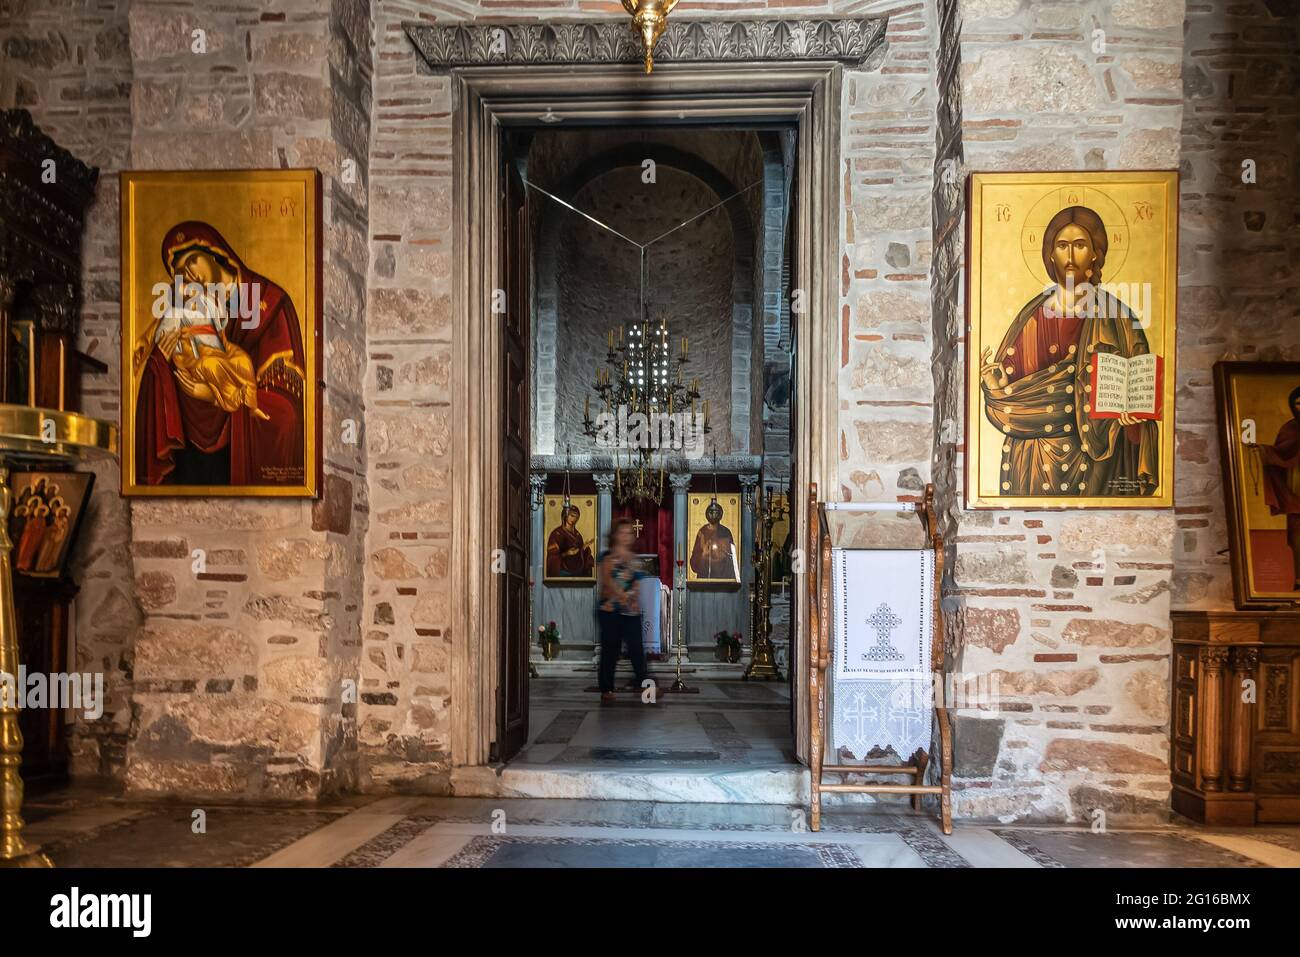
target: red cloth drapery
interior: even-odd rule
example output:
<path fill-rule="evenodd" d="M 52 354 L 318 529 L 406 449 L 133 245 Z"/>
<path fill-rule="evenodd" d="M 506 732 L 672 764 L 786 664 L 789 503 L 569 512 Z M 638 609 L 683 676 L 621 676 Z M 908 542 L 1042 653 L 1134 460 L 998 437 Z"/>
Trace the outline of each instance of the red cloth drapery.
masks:
<path fill-rule="evenodd" d="M 665 587 L 671 588 L 673 584 L 674 558 L 672 499 L 668 498 L 664 505 L 641 501 L 621 506 L 614 506 L 613 517 L 628 517 L 641 523 L 641 531 L 633 547 L 638 554 L 657 554 L 659 563 L 659 578 Z"/>

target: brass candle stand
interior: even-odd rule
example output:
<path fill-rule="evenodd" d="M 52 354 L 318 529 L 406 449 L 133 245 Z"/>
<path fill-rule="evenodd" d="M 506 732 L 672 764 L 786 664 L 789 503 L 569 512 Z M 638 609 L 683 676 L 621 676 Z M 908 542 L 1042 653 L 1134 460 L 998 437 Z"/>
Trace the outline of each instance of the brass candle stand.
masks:
<path fill-rule="evenodd" d="M 675 680 L 669 689 L 674 692 L 684 692 L 689 690 L 682 678 L 681 666 L 684 643 L 684 622 L 685 576 L 684 561 L 678 559 L 675 582 L 676 600 L 675 617 L 677 621 L 675 649 L 676 669 Z"/>
<path fill-rule="evenodd" d="M 768 492 L 760 485 L 755 494 L 756 538 L 751 556 L 754 570 L 754 580 L 751 585 L 750 633 L 752 637 L 752 660 L 743 675 L 743 679 L 784 680 L 776 664 L 774 650 L 770 635 L 771 577 L 773 551 L 772 530 L 774 523 L 788 515 L 788 506 L 784 500 Z"/>
<path fill-rule="evenodd" d="M 11 568 L 11 542 L 8 535 L 8 518 L 11 499 L 9 480 L 11 470 L 18 468 L 44 469 L 66 467 L 79 460 L 116 455 L 118 430 L 111 424 L 73 413 L 27 406 L 0 404 L 0 674 L 14 676 L 14 680 L 0 682 L 0 867 L 52 867 L 52 861 L 36 846 L 28 844 L 21 835 L 24 825 L 21 815 L 24 790 L 21 771 L 23 741 L 19 723 L 18 702 L 9 700 L 8 689 L 17 687 L 20 659 Z"/>
<path fill-rule="evenodd" d="M 529 637 L 528 645 L 529 649 L 529 679 L 541 677 L 531 654 L 531 649 L 535 634 L 534 629 L 534 595 L 535 587 L 534 580 L 530 577 L 528 588 L 528 629 L 527 633 Z"/>

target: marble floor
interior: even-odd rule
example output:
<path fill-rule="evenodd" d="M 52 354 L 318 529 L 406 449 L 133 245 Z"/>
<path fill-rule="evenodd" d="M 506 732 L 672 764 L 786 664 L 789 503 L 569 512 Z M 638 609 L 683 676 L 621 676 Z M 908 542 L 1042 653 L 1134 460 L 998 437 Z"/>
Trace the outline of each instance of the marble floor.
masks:
<path fill-rule="evenodd" d="M 1300 826 L 1218 830 L 1186 824 L 1093 832 L 1085 827 L 1019 827 L 960 824 L 946 837 L 929 815 L 842 808 L 827 810 L 819 833 L 807 832 L 804 808 L 778 805 L 675 804 L 638 801 L 534 800 L 358 796 L 308 807 L 206 806 L 204 829 L 196 834 L 192 804 L 133 802 L 104 791 L 76 788 L 31 797 L 26 807 L 28 840 L 40 843 L 61 867 L 580 867 L 1003 868 L 1300 867 Z"/>
<path fill-rule="evenodd" d="M 706 770 L 723 766 L 757 768 L 794 765 L 789 686 L 783 682 L 749 682 L 737 680 L 687 679 L 690 692 L 674 693 L 660 686 L 654 707 L 644 703 L 639 689 L 621 688 L 615 702 L 603 704 L 591 678 L 539 678 L 531 680 L 529 739 L 524 749 L 509 763 L 513 768 L 538 765 L 633 770 L 672 768 Z"/>

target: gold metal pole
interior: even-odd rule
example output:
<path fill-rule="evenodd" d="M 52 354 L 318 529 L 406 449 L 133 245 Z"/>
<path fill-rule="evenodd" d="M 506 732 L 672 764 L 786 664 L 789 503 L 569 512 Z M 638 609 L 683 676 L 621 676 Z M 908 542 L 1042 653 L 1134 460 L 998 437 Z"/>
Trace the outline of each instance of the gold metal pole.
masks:
<path fill-rule="evenodd" d="M 16 691 L 20 657 L 12 581 L 11 553 L 12 543 L 8 536 L 8 518 L 11 499 L 9 466 L 15 454 L 25 461 L 65 465 L 74 460 L 112 456 L 117 452 L 117 429 L 112 424 L 67 411 L 0 403 L 0 674 L 14 677 L 0 683 L 0 867 L 53 867 L 52 861 L 36 846 L 27 844 L 21 836 L 24 825 L 21 815 L 24 787 L 20 772 L 23 742 L 18 719 L 18 701 L 9 699 L 9 691 Z"/>
<path fill-rule="evenodd" d="M 23 742 L 19 724 L 18 701 L 10 700 L 11 692 L 18 692 L 19 652 L 11 571 L 11 544 L 7 528 L 11 497 L 8 466 L 0 460 L 0 672 L 5 678 L 0 684 L 0 867 L 53 867 L 53 862 L 36 846 L 27 844 L 22 837 L 24 823 L 21 816 L 24 788 L 20 772 Z"/>
<path fill-rule="evenodd" d="M 742 676 L 742 679 L 783 680 L 775 661 L 775 654 L 770 635 L 770 580 L 773 545 L 771 538 L 775 517 L 771 496 L 761 493 L 761 487 L 756 493 L 755 543 L 753 549 L 754 581 L 751 585 L 751 662 Z"/>
<path fill-rule="evenodd" d="M 678 597 L 674 616 L 677 620 L 676 661 L 676 675 L 674 683 L 669 687 L 672 692 L 683 692 L 689 690 L 682 678 L 681 666 L 684 643 L 684 610 L 685 586 L 685 570 L 679 566 L 676 578 L 677 586 L 676 590 Z"/>

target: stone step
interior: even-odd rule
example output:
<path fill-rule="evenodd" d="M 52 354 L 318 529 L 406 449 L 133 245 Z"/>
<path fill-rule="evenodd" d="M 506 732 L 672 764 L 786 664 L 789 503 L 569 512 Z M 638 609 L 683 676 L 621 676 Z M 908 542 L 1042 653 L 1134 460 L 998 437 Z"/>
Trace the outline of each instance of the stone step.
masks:
<path fill-rule="evenodd" d="M 485 767 L 453 769 L 451 784 L 456 797 L 542 798 L 704 803 L 806 805 L 810 798 L 808 769 L 795 764 L 761 768 L 736 766 L 712 768 L 708 770 L 570 767 L 506 766 L 502 769 Z"/>
<path fill-rule="evenodd" d="M 683 662 L 682 667 L 683 678 L 690 684 L 690 676 L 708 680 L 729 679 L 740 680 L 748 663 L 748 658 L 742 658 L 739 663 L 726 663 L 713 661 Z M 546 678 L 592 676 L 596 675 L 598 668 L 596 662 L 548 661 L 533 660 L 532 664 L 536 667 L 538 676 Z M 676 660 L 665 660 L 647 662 L 648 671 L 657 681 L 666 676 L 676 676 Z M 621 662 L 616 672 L 619 684 L 632 676 L 632 668 L 627 662 Z"/>

